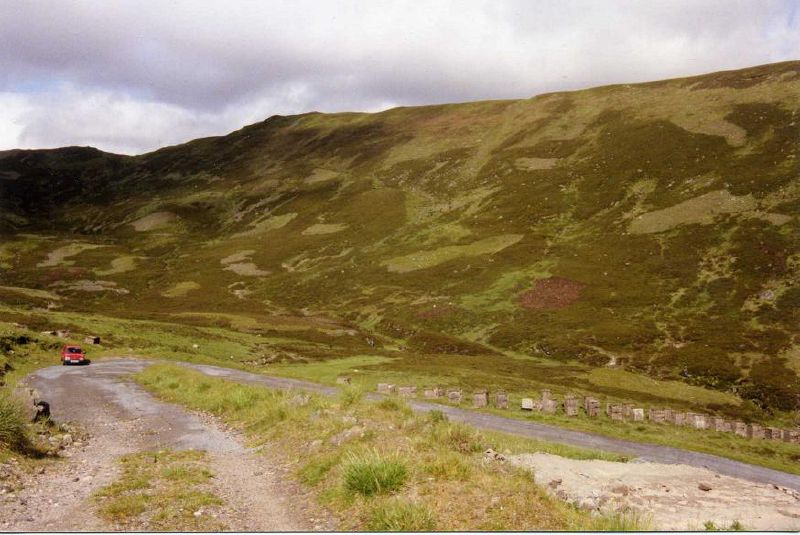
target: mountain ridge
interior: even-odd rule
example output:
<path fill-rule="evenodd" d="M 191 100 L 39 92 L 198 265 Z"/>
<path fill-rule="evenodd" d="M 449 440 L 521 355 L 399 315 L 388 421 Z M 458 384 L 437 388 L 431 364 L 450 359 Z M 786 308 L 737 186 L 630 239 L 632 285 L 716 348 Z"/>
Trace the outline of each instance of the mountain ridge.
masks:
<path fill-rule="evenodd" d="M 440 370 L 466 365 L 451 360 L 464 355 L 505 355 L 593 367 L 620 366 L 632 371 L 733 392 L 767 409 L 792 410 L 798 402 L 800 277 L 798 153 L 800 94 L 800 61 L 683 78 L 545 94 L 525 99 L 395 108 L 381 112 L 275 116 L 224 135 L 203 138 L 136 156 L 116 155 L 82 147 L 0 153 L 0 278 L 0 286 L 45 290 L 80 302 L 77 307 L 145 317 L 184 313 L 262 315 L 309 313 L 333 318 L 364 335 L 348 342 L 328 340 L 343 352 L 370 352 L 375 344 L 404 355 L 395 367 L 418 361 Z M 563 382 L 589 388 L 585 378 L 568 377 Z"/>

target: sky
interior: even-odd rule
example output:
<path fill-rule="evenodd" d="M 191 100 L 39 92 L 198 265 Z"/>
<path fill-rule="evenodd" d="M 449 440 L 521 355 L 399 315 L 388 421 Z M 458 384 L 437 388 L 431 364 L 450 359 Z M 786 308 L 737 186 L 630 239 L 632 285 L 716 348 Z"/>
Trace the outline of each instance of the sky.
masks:
<path fill-rule="evenodd" d="M 413 1 L 269 0 L 84 0 L 1 0 L 0 5 L 0 149 L 90 145 L 112 152 L 137 154 L 200 137 L 224 134 L 268 117 L 315 111 L 377 111 L 397 106 L 529 97 L 545 92 L 616 83 L 632 83 L 800 59 L 800 0 L 417 0 Z"/>

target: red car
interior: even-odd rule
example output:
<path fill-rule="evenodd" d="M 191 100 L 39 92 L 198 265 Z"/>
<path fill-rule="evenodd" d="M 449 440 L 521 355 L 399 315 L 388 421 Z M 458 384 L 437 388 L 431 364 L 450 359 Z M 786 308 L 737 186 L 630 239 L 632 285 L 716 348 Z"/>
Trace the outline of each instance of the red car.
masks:
<path fill-rule="evenodd" d="M 73 363 L 82 364 L 88 362 L 85 353 L 81 347 L 76 345 L 64 345 L 61 352 L 61 360 L 63 365 L 71 364 Z"/>

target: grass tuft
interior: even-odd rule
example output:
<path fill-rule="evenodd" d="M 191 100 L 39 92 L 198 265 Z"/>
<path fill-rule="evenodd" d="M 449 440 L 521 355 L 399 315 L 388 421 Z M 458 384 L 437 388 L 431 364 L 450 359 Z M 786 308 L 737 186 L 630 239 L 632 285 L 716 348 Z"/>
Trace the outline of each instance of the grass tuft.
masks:
<path fill-rule="evenodd" d="M 367 526 L 367 530 L 376 531 L 407 532 L 432 531 L 436 529 L 435 515 L 424 505 L 414 503 L 398 499 L 392 499 L 377 504 L 372 508 Z"/>
<path fill-rule="evenodd" d="M 0 391 L 0 443 L 4 446 L 18 451 L 26 448 L 29 443 L 23 412 L 18 402 L 4 391 Z"/>
<path fill-rule="evenodd" d="M 404 463 L 394 457 L 383 455 L 375 451 L 362 454 L 351 454 L 347 460 L 344 471 L 344 479 L 345 487 L 348 491 L 369 497 L 374 495 L 392 492 L 401 488 L 404 484 L 408 475 L 408 471 Z"/>

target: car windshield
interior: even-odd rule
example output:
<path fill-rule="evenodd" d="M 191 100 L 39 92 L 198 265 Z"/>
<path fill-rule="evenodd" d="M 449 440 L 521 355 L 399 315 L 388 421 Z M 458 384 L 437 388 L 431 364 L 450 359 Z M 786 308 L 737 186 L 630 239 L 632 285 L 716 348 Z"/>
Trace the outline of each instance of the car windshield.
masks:
<path fill-rule="evenodd" d="M 69 348 L 67 348 L 67 352 L 70 353 L 74 354 L 78 354 L 82 353 L 82 349 L 81 348 L 71 347 Z"/>

